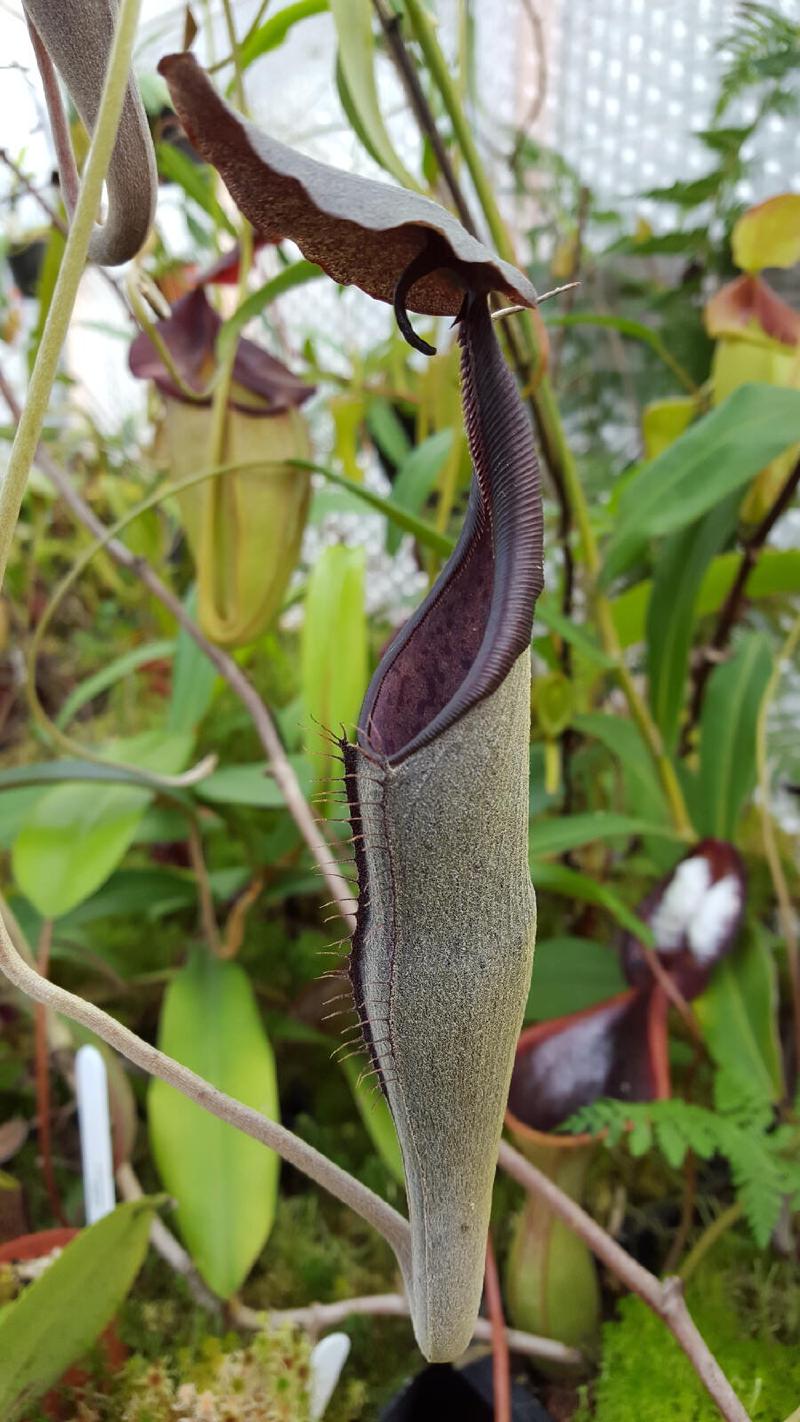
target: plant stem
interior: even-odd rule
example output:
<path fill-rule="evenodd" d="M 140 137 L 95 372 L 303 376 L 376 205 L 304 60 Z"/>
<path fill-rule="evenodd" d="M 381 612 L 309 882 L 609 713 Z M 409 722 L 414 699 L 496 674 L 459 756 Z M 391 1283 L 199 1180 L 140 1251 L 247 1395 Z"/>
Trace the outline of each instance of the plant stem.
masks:
<path fill-rule="evenodd" d="M 682 1282 L 686 1284 L 710 1249 L 743 1215 L 743 1208 L 740 1202 L 736 1201 L 719 1215 L 703 1232 L 687 1256 L 678 1272 Z"/>
<path fill-rule="evenodd" d="M 633 1258 L 587 1213 L 508 1143 L 504 1141 L 500 1144 L 499 1165 L 516 1181 L 550 1208 L 573 1232 L 579 1236 L 602 1262 L 664 1322 L 690 1361 L 699 1379 L 727 1422 L 751 1422 L 747 1413 L 693 1321 L 684 1300 L 681 1279 L 674 1276 L 661 1281 Z"/>
<path fill-rule="evenodd" d="M 511 1422 L 512 1411 L 509 1346 L 503 1310 L 502 1298 L 496 1260 L 490 1234 L 487 1241 L 485 1277 L 485 1295 L 492 1333 L 493 1373 L 493 1410 L 494 1422 Z"/>
<path fill-rule="evenodd" d="M 615 674 L 626 698 L 632 716 L 655 763 L 676 830 L 686 839 L 694 837 L 691 822 L 673 764 L 665 751 L 659 731 L 625 663 L 613 623 L 608 600 L 597 586 L 601 560 L 575 459 L 566 440 L 554 393 L 545 373 L 530 381 L 530 397 L 546 460 L 559 495 L 576 524 L 593 594 L 594 609 L 605 650 L 613 660 Z M 405 11 L 450 119 L 498 254 L 505 260 L 517 265 L 514 247 L 497 204 L 459 96 L 431 21 L 420 0 L 406 0 Z M 522 332 L 531 371 L 541 362 L 530 312 L 522 313 Z M 568 550 L 568 530 L 562 513 L 562 541 Z"/>
<path fill-rule="evenodd" d="M 756 724 L 756 761 L 759 792 L 758 805 L 764 851 L 771 874 L 777 902 L 779 919 L 784 937 L 791 988 L 793 1019 L 793 1033 L 796 1069 L 800 1062 L 800 947 L 791 897 L 784 872 L 770 808 L 770 777 L 767 759 L 767 726 L 768 716 L 782 673 L 783 664 L 790 664 L 800 640 L 800 616 L 795 621 L 776 659 L 774 668 L 764 692 Z"/>
<path fill-rule="evenodd" d="M 114 145 L 127 86 L 141 0 L 121 0 L 115 32 L 95 128 L 81 186 L 51 303 L 32 373 L 25 407 L 21 414 L 0 491 L 0 588 L 3 581 L 23 497 L 41 433 L 94 227 L 104 181 Z"/>
<path fill-rule="evenodd" d="M 236 1302 L 232 1309 L 233 1320 L 238 1326 L 256 1330 L 287 1323 L 306 1328 L 313 1338 L 325 1330 L 338 1326 L 354 1315 L 407 1318 L 409 1314 L 409 1303 L 402 1293 L 355 1297 L 326 1304 L 316 1303 L 307 1306 L 282 1310 L 258 1311 Z M 573 1369 L 584 1367 L 586 1360 L 578 1349 L 548 1338 L 513 1329 L 506 1329 L 507 1344 L 513 1352 Z M 479 1318 L 476 1322 L 473 1339 L 483 1342 L 492 1341 L 492 1324 L 489 1319 Z"/>
<path fill-rule="evenodd" d="M 67 1224 L 55 1177 L 53 1163 L 51 1130 L 50 1059 L 48 1035 L 48 1011 L 42 1004 L 35 1004 L 34 1015 L 35 1087 L 36 1091 L 37 1132 L 42 1171 L 48 1198 L 54 1216 L 62 1226 Z M 42 925 L 39 938 L 36 963 L 38 972 L 47 977 L 53 933 L 53 921 L 45 920 Z"/>
<path fill-rule="evenodd" d="M 273 1150 L 364 1219 L 383 1235 L 394 1251 L 405 1277 L 410 1281 L 410 1235 L 407 1221 L 364 1185 L 283 1126 L 218 1090 L 210 1083 L 143 1040 L 98 1007 L 48 981 L 24 962 L 14 947 L 4 922 L 0 919 L 0 971 L 32 999 L 84 1026 L 148 1075 L 159 1078 L 217 1117 Z"/>

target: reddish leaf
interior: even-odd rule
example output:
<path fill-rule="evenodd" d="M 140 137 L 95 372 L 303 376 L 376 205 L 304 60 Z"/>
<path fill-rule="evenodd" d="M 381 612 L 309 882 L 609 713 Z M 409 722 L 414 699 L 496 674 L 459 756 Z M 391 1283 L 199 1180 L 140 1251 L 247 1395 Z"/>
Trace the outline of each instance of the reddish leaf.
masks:
<path fill-rule="evenodd" d="M 753 275 L 744 275 L 722 287 L 705 306 L 705 323 L 708 334 L 715 339 L 727 336 L 761 335 L 788 346 L 800 345 L 800 314 L 780 299 L 760 277 Z"/>

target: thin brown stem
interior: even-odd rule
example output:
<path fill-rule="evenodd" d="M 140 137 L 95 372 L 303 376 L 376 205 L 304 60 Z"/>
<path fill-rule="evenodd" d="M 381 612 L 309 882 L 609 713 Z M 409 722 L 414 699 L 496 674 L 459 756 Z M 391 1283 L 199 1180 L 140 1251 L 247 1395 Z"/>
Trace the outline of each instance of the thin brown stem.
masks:
<path fill-rule="evenodd" d="M 256 1330 L 288 1323 L 305 1329 L 313 1336 L 342 1324 L 350 1317 L 358 1314 L 370 1316 L 408 1318 L 410 1313 L 408 1301 L 402 1293 L 356 1297 L 327 1304 L 318 1303 L 291 1309 L 263 1312 L 254 1310 L 237 1302 L 231 1309 L 232 1319 L 238 1326 Z M 512 1329 L 505 1329 L 510 1351 L 539 1360 L 574 1369 L 585 1365 L 585 1359 L 579 1350 L 554 1340 Z M 492 1341 L 492 1322 L 480 1317 L 475 1324 L 474 1339 L 481 1342 Z"/>
<path fill-rule="evenodd" d="M 205 1285 L 188 1254 L 157 1213 L 151 1225 L 150 1240 L 154 1248 L 171 1268 L 185 1279 L 187 1287 L 194 1301 L 209 1311 L 220 1314 L 221 1310 L 220 1301 Z M 140 1183 L 130 1163 L 125 1161 L 116 1168 L 115 1179 L 119 1195 L 126 1201 L 141 1199 L 144 1193 Z"/>
<path fill-rule="evenodd" d="M 708 1252 L 724 1234 L 742 1218 L 744 1212 L 740 1202 L 736 1201 L 719 1215 L 707 1228 L 696 1242 L 679 1271 L 680 1279 L 686 1284 Z"/>
<path fill-rule="evenodd" d="M 494 1422 L 511 1422 L 511 1388 L 509 1346 L 506 1330 L 498 1271 L 490 1234 L 487 1241 L 485 1277 L 485 1295 L 492 1333 Z"/>
<path fill-rule="evenodd" d="M 743 612 L 747 585 L 770 533 L 778 520 L 790 505 L 800 482 L 800 459 L 789 474 L 772 505 L 754 531 L 742 544 L 742 554 L 735 577 L 719 613 L 716 625 L 710 641 L 702 651 L 695 666 L 691 699 L 684 742 L 684 749 L 689 734 L 699 720 L 707 682 L 713 668 L 719 661 L 729 642 L 731 634 Z"/>
<path fill-rule="evenodd" d="M 55 1177 L 52 1150 L 49 1051 L 47 1008 L 37 1003 L 34 1012 L 34 1034 L 35 1080 L 37 1111 L 37 1135 L 43 1176 L 49 1202 L 54 1218 L 64 1226 L 67 1222 Z M 44 920 L 37 947 L 36 963 L 38 972 L 47 978 L 53 933 L 52 921 Z"/>
<path fill-rule="evenodd" d="M 690 1361 L 698 1377 L 726 1422 L 751 1422 L 746 1411 L 693 1321 L 685 1303 L 681 1280 L 673 1276 L 661 1281 L 624 1250 L 595 1220 L 507 1142 L 500 1145 L 499 1164 L 508 1174 L 533 1195 L 542 1200 L 565 1225 L 579 1236 L 599 1259 L 664 1322 Z"/>

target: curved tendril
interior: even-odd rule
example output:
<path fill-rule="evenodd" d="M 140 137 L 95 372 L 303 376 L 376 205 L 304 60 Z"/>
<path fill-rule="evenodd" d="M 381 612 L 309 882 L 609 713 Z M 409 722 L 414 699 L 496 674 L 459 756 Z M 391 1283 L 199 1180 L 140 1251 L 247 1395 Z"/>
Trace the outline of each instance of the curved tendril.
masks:
<path fill-rule="evenodd" d="M 428 356 L 436 355 L 436 347 L 427 342 L 417 334 L 411 324 L 406 306 L 406 299 L 413 285 L 419 280 L 446 265 L 442 260 L 436 243 L 428 244 L 412 259 L 399 279 L 394 291 L 393 306 L 398 326 L 405 340 L 415 349 Z"/>

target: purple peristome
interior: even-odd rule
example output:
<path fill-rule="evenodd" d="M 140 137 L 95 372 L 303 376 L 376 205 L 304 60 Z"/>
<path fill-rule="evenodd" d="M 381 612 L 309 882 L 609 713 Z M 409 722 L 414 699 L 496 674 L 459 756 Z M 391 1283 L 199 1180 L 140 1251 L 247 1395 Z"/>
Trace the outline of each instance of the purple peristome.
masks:
<path fill-rule="evenodd" d="M 685 998 L 693 998 L 704 990 L 714 967 L 734 946 L 742 920 L 746 891 L 745 869 L 740 856 L 731 844 L 717 839 L 706 839 L 692 849 L 639 907 L 639 915 L 653 932 L 655 952 Z M 650 970 L 639 942 L 632 934 L 627 934 L 623 946 L 623 966 L 629 981 L 635 984 L 646 982 L 650 976 Z"/>

